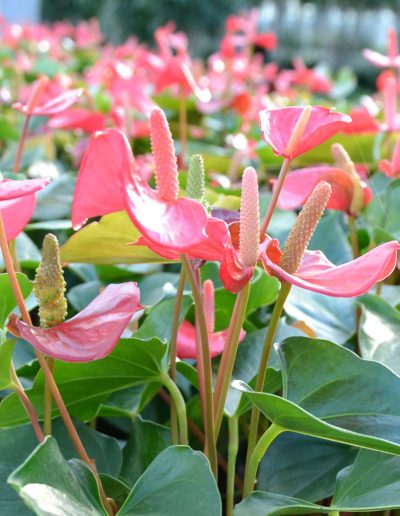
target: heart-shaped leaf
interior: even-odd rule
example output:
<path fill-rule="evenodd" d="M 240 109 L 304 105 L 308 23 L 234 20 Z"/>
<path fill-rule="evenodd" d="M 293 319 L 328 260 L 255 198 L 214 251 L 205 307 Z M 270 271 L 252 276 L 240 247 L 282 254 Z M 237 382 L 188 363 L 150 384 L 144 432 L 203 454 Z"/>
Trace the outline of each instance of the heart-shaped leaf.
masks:
<path fill-rule="evenodd" d="M 382 364 L 362 359 L 347 349 L 327 341 L 293 337 L 286 340 L 277 348 L 282 362 L 284 398 L 266 393 L 247 392 L 246 396 L 255 405 L 273 422 L 283 429 L 359 447 L 400 455 L 400 378 Z"/>
<path fill-rule="evenodd" d="M 149 514 L 159 514 L 165 516 L 187 516 L 189 510 L 191 516 L 220 516 L 222 512 L 220 495 L 214 478 L 211 472 L 208 461 L 201 452 L 194 451 L 185 446 L 172 446 L 161 452 L 135 484 L 131 493 L 118 513 L 118 516 L 139 514 L 143 516 Z"/>
<path fill-rule="evenodd" d="M 112 353 L 103 359 L 86 363 L 67 363 L 56 360 L 54 375 L 64 401 L 71 414 L 87 421 L 95 417 L 101 403 L 112 393 L 130 386 L 144 384 L 158 381 L 165 367 L 162 363 L 168 345 L 156 338 L 145 340 L 134 338 L 132 339 L 122 339 Z M 11 394 L 0 403 L 0 427 L 7 427 L 19 424 L 27 421 L 27 416 L 15 394 Z M 43 413 L 43 397 L 44 379 L 42 373 L 39 373 L 32 388 L 26 391 L 39 415 Z M 56 408 L 53 406 L 53 413 L 57 414 Z"/>
<path fill-rule="evenodd" d="M 138 239 L 140 235 L 139 231 L 135 228 L 126 212 L 118 212 L 103 216 L 99 222 L 93 222 L 84 227 L 69 238 L 69 239 L 61 248 L 61 257 L 63 261 L 70 262 L 76 262 L 98 264 L 119 264 L 142 263 L 163 263 L 168 261 L 153 252 L 144 246 L 127 245 Z"/>
<path fill-rule="evenodd" d="M 394 308 L 380 297 L 371 294 L 360 297 L 359 301 L 362 308 L 362 313 L 359 326 L 359 331 L 358 335 L 361 354 L 365 358 L 378 361 L 386 365 L 398 374 L 400 373 L 400 312 Z"/>

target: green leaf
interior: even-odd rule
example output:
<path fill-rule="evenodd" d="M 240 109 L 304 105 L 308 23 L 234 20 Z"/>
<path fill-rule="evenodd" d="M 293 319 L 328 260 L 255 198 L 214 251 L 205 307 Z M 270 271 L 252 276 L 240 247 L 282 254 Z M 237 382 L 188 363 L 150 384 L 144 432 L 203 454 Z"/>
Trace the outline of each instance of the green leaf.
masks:
<path fill-rule="evenodd" d="M 221 500 L 216 483 L 210 469 L 208 461 L 202 453 L 183 446 L 172 446 L 160 453 L 136 483 L 125 503 L 118 512 L 118 516 L 133 515 L 159 514 L 165 516 L 187 516 L 188 512 L 193 516 L 218 516 L 222 515 Z"/>
<path fill-rule="evenodd" d="M 337 443 L 289 432 L 284 432 L 272 443 L 260 464 L 258 477 L 257 490 L 266 491 L 304 499 L 310 501 L 321 500 L 332 495 L 335 489 L 336 475 L 340 470 L 353 462 L 357 453 L 354 448 L 342 445 Z"/>
<path fill-rule="evenodd" d="M 303 321 L 315 334 L 319 338 L 330 340 L 341 344 L 347 341 L 355 331 L 355 304 L 354 299 L 348 298 L 334 298 L 296 287 L 292 287 L 291 291 L 285 304 L 285 310 L 288 315 L 296 321 Z"/>
<path fill-rule="evenodd" d="M 108 356 L 103 359 L 86 363 L 69 363 L 56 361 L 54 373 L 57 384 L 70 414 L 87 421 L 95 417 L 101 404 L 110 394 L 131 386 L 154 382 L 158 382 L 164 368 L 162 362 L 168 346 L 156 338 L 145 340 L 133 338 L 131 339 L 121 339 L 114 351 Z M 16 425 L 27 421 L 27 416 L 14 392 L 7 397 L 0 403 L 0 427 L 7 427 Z M 42 373 L 39 373 L 31 389 L 25 390 L 40 417 L 43 412 L 43 399 L 44 379 Z M 53 415 L 57 414 L 57 410 L 53 406 Z"/>
<path fill-rule="evenodd" d="M 82 310 L 92 301 L 98 296 L 100 292 L 102 287 L 104 286 L 100 281 L 94 280 L 95 281 L 90 281 L 77 285 L 73 287 L 68 291 L 67 296 L 68 302 L 72 305 L 74 309 L 78 312 Z"/>
<path fill-rule="evenodd" d="M 7 389 L 11 387 L 14 383 L 12 378 L 10 374 L 10 364 L 11 366 L 13 352 L 16 341 L 13 339 L 11 340 L 6 340 L 0 344 L 0 389 Z"/>
<path fill-rule="evenodd" d="M 148 338 L 155 336 L 162 340 L 169 342 L 171 338 L 172 321 L 175 304 L 175 298 L 171 298 L 163 301 L 150 310 L 145 320 L 135 334 L 135 338 Z M 181 322 L 183 321 L 189 309 L 193 302 L 191 295 L 184 295 L 183 297 L 179 320 Z"/>
<path fill-rule="evenodd" d="M 92 222 L 74 234 L 69 239 L 61 248 L 61 260 L 68 262 L 77 262 L 97 264 L 117 264 L 140 263 L 164 263 L 169 261 L 159 256 L 144 246 L 133 246 L 128 244 L 137 240 L 140 235 L 139 231 L 135 228 L 126 212 L 117 212 L 103 216 L 99 222 Z"/>
<path fill-rule="evenodd" d="M 328 258 L 332 262 L 337 265 L 345 263 L 352 260 L 353 256 L 347 233 L 347 226 L 344 221 L 344 215 L 340 212 L 332 210 L 329 210 L 319 222 L 308 247 L 309 250 L 321 250 Z M 326 238 L 328 234 L 330 238 Z"/>
<path fill-rule="evenodd" d="M 114 392 L 100 407 L 99 416 L 126 417 L 131 418 L 139 414 L 157 393 L 161 385 L 162 384 L 156 382 L 145 385 L 138 385 Z"/>
<path fill-rule="evenodd" d="M 240 503 L 234 507 L 234 516 L 264 516 L 287 515 L 289 516 L 303 514 L 326 513 L 330 512 L 329 508 L 321 506 L 299 499 L 288 497 L 284 495 L 261 492 L 255 492 Z"/>
<path fill-rule="evenodd" d="M 246 396 L 273 422 L 287 430 L 358 447 L 400 455 L 400 378 L 384 366 L 375 362 L 363 360 L 349 350 L 327 341 L 295 337 L 286 340 L 277 348 L 282 364 L 284 398 L 265 393 L 247 392 Z"/>
<path fill-rule="evenodd" d="M 393 239 L 398 240 L 400 237 L 400 223 L 398 215 L 398 207 L 400 203 L 400 180 L 398 179 L 393 181 L 378 195 L 368 204 L 364 211 L 364 216 L 368 224 L 374 231 L 374 236 L 378 243 L 384 241 Z"/>
<path fill-rule="evenodd" d="M 47 437 L 44 442 L 40 444 L 22 465 L 10 475 L 8 481 L 30 508 L 39 516 L 45 516 L 61 514 L 65 516 L 75 516 L 80 513 L 89 516 L 107 515 L 102 507 L 95 479 L 89 469 L 85 465 L 85 476 L 91 477 L 91 485 L 92 489 L 90 499 L 78 479 L 73 475 L 61 453 L 55 439 L 51 437 Z"/>
<path fill-rule="evenodd" d="M 51 182 L 47 187 L 36 194 L 38 201 L 34 216 L 35 219 L 42 221 L 49 221 L 63 219 L 68 219 L 70 216 L 71 207 L 75 186 L 75 175 L 64 173 L 58 178 Z"/>
<path fill-rule="evenodd" d="M 378 361 L 386 365 L 399 375 L 400 371 L 400 312 L 394 308 L 388 303 L 381 298 L 375 295 L 370 294 L 362 296 L 359 300 L 362 309 L 362 313 L 359 326 L 359 342 L 361 354 L 365 358 Z"/>
<path fill-rule="evenodd" d="M 11 312 L 15 309 L 17 305 L 13 292 L 9 278 L 8 273 L 3 273 L 5 274 L 0 274 L 0 290 L 1 294 L 0 301 L 0 327 L 4 327 L 7 319 Z M 27 276 L 23 274 L 18 272 L 17 275 L 18 283 L 20 287 L 22 294 L 25 300 L 29 296 L 32 291 L 32 283 Z"/>
<path fill-rule="evenodd" d="M 133 424 L 133 429 L 127 442 L 123 450 L 123 462 L 120 476 L 128 485 L 132 486 L 161 451 L 171 445 L 171 431 L 168 427 L 149 421 L 145 421 L 138 417 Z"/>

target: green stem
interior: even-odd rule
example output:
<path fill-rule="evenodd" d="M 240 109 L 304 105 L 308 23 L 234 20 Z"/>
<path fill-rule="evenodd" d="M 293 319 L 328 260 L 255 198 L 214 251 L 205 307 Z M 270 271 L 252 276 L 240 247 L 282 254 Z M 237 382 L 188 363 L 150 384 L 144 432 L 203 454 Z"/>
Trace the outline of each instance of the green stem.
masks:
<path fill-rule="evenodd" d="M 226 502 L 226 516 L 233 516 L 235 483 L 235 468 L 239 445 L 239 440 L 238 417 L 230 417 L 228 420 L 229 441 L 228 442 L 228 454 L 227 477 Z"/>
<path fill-rule="evenodd" d="M 217 441 L 222 421 L 226 399 L 232 376 L 233 369 L 239 343 L 240 334 L 245 316 L 251 287 L 249 281 L 239 293 L 236 299 L 229 327 L 225 346 L 222 355 L 219 367 L 214 396 L 215 426 L 215 435 Z"/>
<path fill-rule="evenodd" d="M 353 258 L 354 259 L 358 258 L 360 255 L 359 248 L 357 231 L 355 225 L 355 219 L 354 217 L 349 215 L 348 219 L 348 223 L 350 236 L 352 250 Z"/>
<path fill-rule="evenodd" d="M 27 137 L 30 119 L 31 117 L 30 115 L 26 115 L 23 126 L 20 140 L 19 141 L 18 147 L 14 163 L 13 171 L 14 173 L 18 173 L 20 168 L 20 164 L 23 152 L 24 145 Z"/>
<path fill-rule="evenodd" d="M 273 191 L 271 200 L 268 207 L 266 214 L 264 217 L 261 227 L 261 235 L 265 234 L 267 230 L 277 203 L 279 195 L 283 186 L 291 161 L 287 158 L 285 158 L 282 164 L 279 174 L 278 179 L 276 183 Z"/>
<path fill-rule="evenodd" d="M 180 435 L 180 443 L 183 445 L 188 445 L 187 418 L 185 401 L 179 389 L 171 378 L 166 374 L 162 374 L 162 381 L 164 385 L 168 390 L 175 406 L 179 423 Z"/>
<path fill-rule="evenodd" d="M 205 412 L 204 417 L 206 441 L 206 451 L 214 476 L 217 477 L 217 470 L 218 472 L 216 445 L 214 428 L 213 397 L 211 361 L 209 348 L 207 327 L 204 312 L 201 292 L 196 277 L 195 273 L 189 260 L 185 255 L 182 255 L 182 261 L 186 270 L 193 295 L 195 305 L 196 319 L 196 325 L 201 336 L 202 360 L 202 371 L 198 373 L 203 375 L 202 382 L 199 378 L 199 383 L 204 383 L 204 408 Z"/>
<path fill-rule="evenodd" d="M 256 478 L 258 467 L 261 460 L 272 443 L 278 435 L 285 431 L 285 429 L 275 424 L 272 424 L 261 437 L 253 451 L 250 459 L 248 467 L 246 470 L 244 485 L 243 498 L 247 497 L 252 492 Z"/>
<path fill-rule="evenodd" d="M 182 267 L 177 291 L 172 323 L 170 347 L 170 378 L 176 383 L 176 370 L 177 348 L 177 338 L 179 326 L 179 318 L 182 305 L 184 287 L 186 280 L 186 274 L 184 268 Z M 175 404 L 173 401 L 170 406 L 171 427 L 172 443 L 177 445 L 178 439 L 178 435 L 177 414 Z"/>
<path fill-rule="evenodd" d="M 329 513 L 330 515 L 331 516 L 340 516 L 340 512 L 338 511 L 334 511 Z"/>
<path fill-rule="evenodd" d="M 43 425 L 44 433 L 47 437 L 47 435 L 51 435 L 52 417 L 52 398 L 50 389 L 48 384 L 46 381 L 44 389 L 44 400 Z M 46 359 L 51 374 L 53 374 L 54 368 L 54 359 L 48 356 Z"/>
<path fill-rule="evenodd" d="M 284 304 L 290 291 L 291 285 L 287 283 L 282 283 L 280 292 L 273 311 L 264 343 L 264 346 L 260 361 L 255 390 L 258 392 L 263 392 L 269 356 Z M 246 462 L 246 476 L 254 449 L 256 445 L 258 429 L 259 416 L 260 412 L 254 405 L 252 408 L 251 415 Z"/>

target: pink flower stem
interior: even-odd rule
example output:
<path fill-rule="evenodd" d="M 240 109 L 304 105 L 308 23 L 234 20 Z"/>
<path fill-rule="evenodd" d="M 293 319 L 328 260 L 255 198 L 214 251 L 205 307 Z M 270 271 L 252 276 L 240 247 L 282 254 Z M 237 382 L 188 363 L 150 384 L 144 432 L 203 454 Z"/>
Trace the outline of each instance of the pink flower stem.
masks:
<path fill-rule="evenodd" d="M 280 292 L 274 307 L 269 324 L 265 340 L 262 354 L 260 360 L 255 389 L 256 392 L 263 392 L 265 382 L 267 367 L 271 349 L 282 312 L 284 304 L 292 286 L 287 283 L 282 283 Z M 259 416 L 260 412 L 254 405 L 252 408 L 248 440 L 248 444 L 246 460 L 245 479 L 245 486 L 249 487 L 249 478 L 253 452 L 256 446 L 258 430 Z M 249 494 L 248 489 L 245 495 Z"/>
<path fill-rule="evenodd" d="M 271 200 L 268 207 L 267 211 L 262 222 L 261 229 L 261 235 L 265 235 L 267 231 L 269 224 L 271 220 L 282 188 L 291 162 L 288 158 L 285 158 L 282 164 L 279 174 L 277 182 L 273 191 Z"/>
<path fill-rule="evenodd" d="M 211 470 L 217 479 L 218 468 L 215 436 L 214 427 L 213 398 L 211 360 L 208 339 L 207 326 L 203 306 L 200 286 L 197 280 L 195 271 L 186 255 L 182 255 L 182 262 L 186 270 L 193 295 L 195 305 L 196 323 L 201 339 L 202 356 L 201 357 L 202 371 L 199 371 L 199 381 L 200 385 L 203 381 L 204 389 L 204 426 L 206 438 L 206 453 L 210 462 Z M 202 380 L 200 380 L 200 376 L 203 376 Z"/>
<path fill-rule="evenodd" d="M 43 353 L 35 349 L 35 353 L 53 398 L 79 456 L 90 468 L 96 478 L 103 503 L 109 514 L 113 514 L 111 507 L 106 496 L 95 466 L 86 451 L 75 428 L 71 418 L 68 412 Z M 21 291 L 18 282 L 11 255 L 7 242 L 2 214 L 0 210 L 0 245 L 6 270 L 9 276 L 11 286 L 19 309 L 23 320 L 27 325 L 33 325 Z"/>
<path fill-rule="evenodd" d="M 28 130 L 31 117 L 31 115 L 27 113 L 23 126 L 21 136 L 19 142 L 18 147 L 15 158 L 13 169 L 13 171 L 15 174 L 19 172 L 21 159 L 22 159 L 23 150 L 26 139 L 28 134 Z"/>
<path fill-rule="evenodd" d="M 179 106 L 179 120 L 180 142 L 180 147 L 179 164 L 180 168 L 185 168 L 187 155 L 187 106 L 186 99 L 183 87 L 180 89 Z"/>
<path fill-rule="evenodd" d="M 170 377 L 173 382 L 176 382 L 176 370 L 177 348 L 177 338 L 179 326 L 179 318 L 182 305 L 184 287 L 186 280 L 186 274 L 184 268 L 182 267 L 179 281 L 176 294 L 176 298 L 173 316 L 171 333 L 170 348 Z M 178 444 L 178 425 L 176 407 L 173 401 L 170 406 L 171 426 L 172 444 Z"/>
<path fill-rule="evenodd" d="M 26 412 L 30 419 L 35 434 L 39 442 L 43 442 L 44 436 L 42 429 L 40 425 L 38 417 L 34 408 L 29 398 L 25 392 L 23 388 L 15 371 L 12 361 L 10 364 L 10 376 L 14 385 L 12 387 L 15 392 L 19 398 L 26 411 Z"/>
<path fill-rule="evenodd" d="M 239 343 L 240 334 L 245 316 L 250 292 L 250 280 L 239 293 L 236 299 L 229 327 L 227 336 L 218 371 L 217 379 L 215 387 L 214 400 L 215 428 L 215 435 L 217 441 L 222 421 L 225 403 L 232 376 L 233 369 Z"/>

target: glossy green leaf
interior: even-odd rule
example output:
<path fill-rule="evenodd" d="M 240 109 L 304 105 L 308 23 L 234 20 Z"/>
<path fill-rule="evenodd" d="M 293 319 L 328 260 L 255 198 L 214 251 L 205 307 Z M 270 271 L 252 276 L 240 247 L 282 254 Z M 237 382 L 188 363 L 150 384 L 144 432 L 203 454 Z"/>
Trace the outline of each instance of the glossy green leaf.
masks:
<path fill-rule="evenodd" d="M 69 363 L 56 361 L 54 374 L 58 386 L 65 403 L 70 413 L 86 421 L 92 419 L 97 413 L 101 404 L 110 394 L 128 387 L 158 381 L 164 367 L 162 362 L 168 346 L 156 338 L 145 340 L 133 338 L 131 339 L 122 339 L 112 353 L 103 359 L 86 363 Z M 0 404 L 0 427 L 13 426 L 27 421 L 27 417 L 18 399 L 15 394 L 10 394 Z M 44 379 L 42 373 L 39 373 L 32 388 L 26 391 L 39 415 L 43 412 L 43 397 Z M 53 413 L 57 414 L 56 408 L 53 406 Z"/>
<path fill-rule="evenodd" d="M 370 294 L 359 298 L 362 310 L 358 333 L 360 350 L 363 357 L 369 359 L 378 361 L 386 365 L 399 375 L 400 371 L 400 312 L 394 308 L 380 297 Z"/>
<path fill-rule="evenodd" d="M 12 357 L 15 344 L 15 339 L 6 340 L 0 344 L 0 389 L 7 389 L 11 387 L 14 383 L 12 377 L 10 373 L 10 366 L 12 361 Z"/>
<path fill-rule="evenodd" d="M 71 174 L 64 174 L 52 181 L 47 187 L 36 194 L 38 201 L 34 216 L 35 219 L 41 221 L 49 221 L 63 219 L 68 219 L 70 216 L 71 207 L 75 186 L 75 176 Z"/>
<path fill-rule="evenodd" d="M 284 398 L 266 393 L 247 392 L 246 396 L 253 403 L 272 421 L 287 430 L 358 447 L 400 455 L 400 378 L 382 364 L 362 359 L 347 349 L 327 341 L 293 337 L 286 340 L 277 348 L 282 364 Z"/>
<path fill-rule="evenodd" d="M 128 485 L 133 486 L 136 481 L 161 451 L 171 445 L 171 429 L 151 421 L 145 421 L 139 417 L 134 420 L 132 431 L 126 444 L 123 450 L 123 462 L 120 476 Z"/>
<path fill-rule="evenodd" d="M 348 237 L 347 229 L 347 225 L 344 220 L 344 215 L 340 212 L 332 210 L 328 210 L 326 214 L 322 218 L 318 224 L 307 249 L 312 250 L 321 250 L 334 264 L 339 265 L 351 261 L 353 257 L 351 248 Z"/>
<path fill-rule="evenodd" d="M 309 501 L 321 500 L 332 495 L 335 489 L 336 476 L 339 471 L 353 462 L 357 453 L 354 448 L 333 442 L 289 432 L 284 432 L 272 443 L 260 464 L 258 476 L 257 490 L 272 492 L 303 499 Z"/>
<path fill-rule="evenodd" d="M 154 253 L 144 246 L 133 246 L 128 244 L 137 240 L 140 234 L 134 226 L 128 216 L 126 212 L 118 212 L 103 216 L 99 222 L 93 222 L 84 227 L 69 238 L 69 239 L 61 248 L 61 257 L 63 261 L 70 262 L 79 262 L 97 264 L 152 263 L 162 263 L 168 261 Z"/>
<path fill-rule="evenodd" d="M 398 207 L 400 203 L 400 180 L 398 179 L 393 181 L 379 194 L 369 203 L 364 211 L 364 216 L 367 222 L 374 232 L 373 236 L 377 242 L 400 238 L 400 223 L 398 215 Z"/>
<path fill-rule="evenodd" d="M 152 306 L 156 304 L 166 297 L 174 297 L 176 293 L 176 286 L 179 280 L 179 273 L 160 272 L 147 275 L 138 281 L 138 285 L 141 293 L 141 304 L 145 306 Z"/>
<path fill-rule="evenodd" d="M 172 446 L 160 453 L 134 485 L 133 489 L 125 503 L 118 512 L 118 516 L 157 514 L 165 516 L 187 516 L 188 512 L 193 516 L 218 516 L 222 515 L 221 501 L 217 486 L 206 458 L 201 452 L 195 451 L 185 446 Z"/>
<path fill-rule="evenodd" d="M 353 298 L 334 298 L 296 287 L 292 287 L 284 308 L 287 314 L 296 321 L 303 321 L 315 334 L 318 338 L 330 340 L 341 344 L 347 341 L 355 331 L 355 303 Z"/>
<path fill-rule="evenodd" d="M 95 281 L 90 281 L 77 285 L 73 287 L 68 291 L 67 296 L 68 301 L 77 312 L 82 310 L 92 301 L 99 295 L 101 290 L 104 286 L 99 280 L 93 280 Z"/>
<path fill-rule="evenodd" d="M 328 513 L 330 509 L 306 501 L 290 497 L 284 495 L 261 492 L 255 492 L 236 506 L 234 512 L 234 516 L 270 516 L 285 515 L 289 516 L 305 514 L 315 514 Z"/>
<path fill-rule="evenodd" d="M 22 465 L 10 475 L 8 481 L 34 513 L 40 516 L 45 516 L 61 514 L 65 516 L 75 516 L 80 513 L 89 516 L 107 515 L 102 506 L 95 479 L 86 465 L 85 476 L 91 477 L 91 494 L 90 499 L 78 479 L 73 475 L 61 453 L 55 439 L 48 436 L 43 443 L 39 445 Z"/>
<path fill-rule="evenodd" d="M 8 274 L 4 273 L 5 274 L 0 274 L 0 291 L 1 295 L 0 300 L 0 327 L 4 327 L 4 326 L 9 315 L 16 307 L 17 305 L 13 292 L 9 278 Z M 18 272 L 17 275 L 18 282 L 24 299 L 28 297 L 32 291 L 32 283 L 27 276 L 23 274 Z"/>
<path fill-rule="evenodd" d="M 99 412 L 99 416 L 124 417 L 132 418 L 140 413 L 156 394 L 161 386 L 160 383 L 155 382 L 145 385 L 138 385 L 117 391 L 111 394 L 102 404 Z"/>

